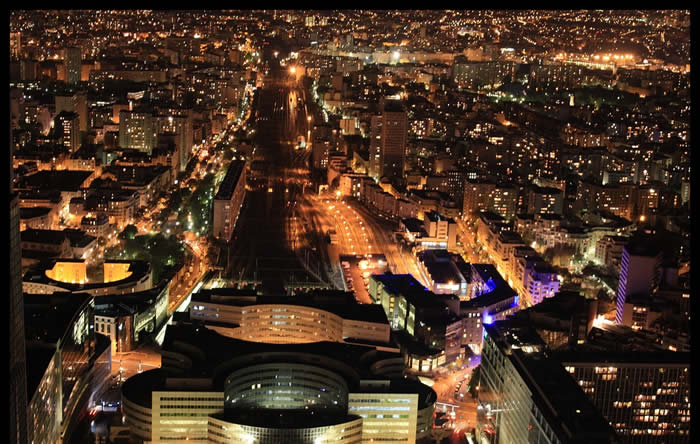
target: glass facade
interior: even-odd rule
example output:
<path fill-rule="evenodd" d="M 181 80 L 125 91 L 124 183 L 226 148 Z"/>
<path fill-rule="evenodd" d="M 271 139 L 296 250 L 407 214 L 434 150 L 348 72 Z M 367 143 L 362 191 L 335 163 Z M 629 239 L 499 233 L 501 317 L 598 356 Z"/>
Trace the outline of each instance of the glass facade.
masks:
<path fill-rule="evenodd" d="M 667 444 L 690 443 L 690 366 L 686 364 L 638 363 L 610 363 L 566 362 L 565 368 L 615 429 L 622 443 L 647 444 L 663 443 Z"/>
<path fill-rule="evenodd" d="M 290 409 L 317 409 L 332 410 L 344 414 L 347 410 L 348 385 L 342 377 L 334 373 L 319 367 L 300 364 L 285 364 L 281 363 L 250 366 L 232 373 L 226 380 L 225 389 L 226 405 L 236 409 L 245 408 Z"/>
<path fill-rule="evenodd" d="M 362 419 L 353 419 L 347 422 L 330 426 L 305 428 L 278 428 L 256 427 L 232 423 L 223 419 L 209 418 L 209 443 L 225 444 L 234 442 L 254 444 L 265 443 L 273 443 L 325 444 L 332 443 L 352 444 L 362 442 L 362 435 L 363 423 Z"/>
<path fill-rule="evenodd" d="M 482 442 L 495 443 L 524 443 L 553 444 L 561 442 L 556 436 L 533 400 L 533 395 L 516 369 L 509 360 L 500 350 L 493 340 L 487 336 L 484 340 L 483 345 L 481 363 L 481 375 L 479 391 L 479 404 L 477 408 L 477 429 L 482 437 Z"/>

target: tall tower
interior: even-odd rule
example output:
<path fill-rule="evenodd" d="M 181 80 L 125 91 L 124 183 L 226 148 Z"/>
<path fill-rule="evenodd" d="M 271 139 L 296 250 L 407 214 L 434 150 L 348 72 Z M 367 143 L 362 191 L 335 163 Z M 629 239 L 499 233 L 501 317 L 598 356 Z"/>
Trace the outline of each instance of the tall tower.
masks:
<path fill-rule="evenodd" d="M 391 179 L 402 178 L 404 174 L 405 154 L 408 130 L 408 117 L 400 102 L 387 102 L 384 108 L 383 117 L 381 161 L 381 172 L 380 177 L 387 177 Z"/>
<path fill-rule="evenodd" d="M 88 128 L 88 114 L 87 93 L 83 91 L 79 91 L 71 94 L 72 95 L 59 95 L 55 96 L 55 111 L 57 115 L 63 111 L 69 111 L 77 113 L 80 117 L 79 121 L 80 125 L 80 132 L 87 132 Z"/>
<path fill-rule="evenodd" d="M 9 155 L 10 176 L 9 185 L 10 199 L 9 254 L 9 354 L 9 382 L 10 400 L 9 404 L 10 418 L 10 438 L 8 442 L 25 444 L 27 439 L 27 394 L 26 371 L 26 354 L 24 328 L 24 308 L 22 286 L 19 202 L 18 195 L 12 191 L 12 133 L 10 128 L 10 140 Z"/>
<path fill-rule="evenodd" d="M 156 123 L 152 113 L 148 112 L 130 111 L 121 111 L 119 119 L 119 145 L 123 148 L 133 148 L 150 154 L 157 143 L 156 127 Z"/>
<path fill-rule="evenodd" d="M 404 173 L 405 154 L 408 130 L 408 117 L 400 101 L 386 101 L 384 105 L 381 115 L 373 116 L 371 120 L 370 139 L 369 175 L 377 180 L 383 177 L 391 179 L 402 178 Z"/>
<path fill-rule="evenodd" d="M 13 60 L 20 60 L 22 51 L 21 44 L 21 32 L 10 32 L 10 58 Z"/>
<path fill-rule="evenodd" d="M 78 47 L 66 47 L 65 52 L 64 61 L 66 73 L 65 80 L 66 78 L 66 83 L 74 85 L 80 83 L 81 77 L 82 62 L 81 55 L 81 49 Z"/>
<path fill-rule="evenodd" d="M 382 139 L 383 117 L 382 115 L 375 115 L 371 117 L 370 128 L 370 143 L 368 172 L 369 176 L 376 180 L 379 180 L 381 169 L 381 147 Z"/>
<path fill-rule="evenodd" d="M 63 145 L 67 147 L 70 153 L 75 153 L 80 147 L 80 118 L 78 114 L 70 111 L 63 111 L 57 115 L 55 119 L 55 128 L 59 131 L 59 135 Z"/>
<path fill-rule="evenodd" d="M 616 309 L 616 323 L 623 324 L 623 318 L 624 306 L 628 297 L 632 295 L 650 295 L 659 284 L 661 277 L 661 267 L 662 253 L 656 249 L 646 244 L 632 241 L 626 245 L 623 249 L 621 261 L 621 268 L 617 292 Z"/>

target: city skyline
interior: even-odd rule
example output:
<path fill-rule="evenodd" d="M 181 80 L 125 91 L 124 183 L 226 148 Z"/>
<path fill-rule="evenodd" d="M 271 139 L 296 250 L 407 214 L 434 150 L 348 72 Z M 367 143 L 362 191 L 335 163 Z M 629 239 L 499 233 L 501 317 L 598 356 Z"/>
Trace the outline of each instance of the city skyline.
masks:
<path fill-rule="evenodd" d="M 10 10 L 10 352 L 10 443 L 136 443 L 196 439 L 211 443 L 322 442 L 471 443 L 690 443 L 690 70 L 690 10 Z"/>

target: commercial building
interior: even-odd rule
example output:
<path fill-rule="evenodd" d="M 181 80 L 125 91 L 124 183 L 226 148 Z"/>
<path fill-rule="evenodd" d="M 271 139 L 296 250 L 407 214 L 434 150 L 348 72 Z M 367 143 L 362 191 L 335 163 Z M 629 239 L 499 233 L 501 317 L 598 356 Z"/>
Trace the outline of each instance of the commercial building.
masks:
<path fill-rule="evenodd" d="M 627 352 L 585 351 L 556 352 L 556 357 L 588 396 L 601 413 L 615 429 L 622 443 L 648 444 L 661 443 L 690 443 L 690 354 L 678 352 Z"/>
<path fill-rule="evenodd" d="M 481 443 L 615 443 L 619 442 L 612 427 L 558 361 L 549 357 L 547 347 L 533 328 L 507 320 L 486 326 L 481 361 L 480 385 L 478 394 L 477 421 L 476 434 Z"/>
<path fill-rule="evenodd" d="M 208 290 L 203 289 L 193 295 L 190 307 L 190 319 L 203 322 L 209 328 L 225 336 L 244 340 L 271 343 L 301 343 L 323 341 L 382 344 L 390 348 L 390 327 L 382 307 L 377 305 L 357 304 L 351 292 L 340 295 L 312 294 L 296 294 L 293 299 L 286 296 L 267 296 L 255 295 L 248 291 L 228 288 L 217 288 Z"/>
<path fill-rule="evenodd" d="M 122 393 L 125 419 L 135 442 L 196 439 L 212 442 L 294 442 L 311 444 L 325 442 L 369 442 L 373 439 L 391 443 L 424 443 L 430 432 L 436 395 L 434 391 L 416 380 L 403 378 L 403 362 L 398 352 L 381 350 L 372 346 L 332 342 L 274 344 L 227 338 L 200 324 L 184 322 L 168 326 L 162 348 L 162 368 L 137 374 L 124 383 Z"/>
<path fill-rule="evenodd" d="M 469 264 L 465 263 L 461 256 L 449 253 L 447 250 L 430 249 L 421 251 L 416 254 L 417 264 L 427 282 L 428 287 L 434 294 L 450 294 L 458 296 L 461 299 L 466 299 L 471 278 L 471 269 Z"/>
<path fill-rule="evenodd" d="M 456 247 L 457 224 L 452 218 L 446 217 L 435 211 L 422 212 L 423 219 L 409 218 L 401 220 L 399 227 L 404 232 L 404 236 L 408 242 L 414 245 L 418 251 L 434 249 L 455 251 Z"/>
<path fill-rule="evenodd" d="M 29 404 L 27 410 L 28 434 L 27 443 L 69 442 L 80 421 L 94 405 L 96 397 L 110 380 L 111 356 L 109 340 L 95 334 L 93 323 L 94 319 L 94 299 L 88 294 L 56 293 L 51 295 L 25 294 L 25 320 L 27 340 L 27 379 Z"/>
<path fill-rule="evenodd" d="M 403 178 L 406 152 L 406 145 L 408 134 L 408 119 L 407 114 L 400 101 L 385 101 L 380 115 L 372 116 L 370 132 L 369 176 L 377 180 L 383 177 L 393 180 Z"/>
<path fill-rule="evenodd" d="M 519 296 L 500 275 L 492 264 L 471 264 L 471 282 L 469 286 L 468 300 L 459 302 L 459 316 L 462 320 L 463 328 L 462 345 L 471 348 L 476 355 L 481 353 L 485 325 L 489 325 L 496 321 L 505 319 L 517 311 L 519 307 Z"/>
<path fill-rule="evenodd" d="M 457 315 L 459 297 L 447 294 L 437 295 L 426 288 L 410 274 L 390 275 L 386 274 L 380 275 L 370 275 L 369 293 L 373 303 L 382 305 L 392 329 L 397 337 L 408 366 L 421 371 L 428 371 L 453 361 L 461 355 L 462 322 Z"/>
<path fill-rule="evenodd" d="M 95 320 L 94 325 L 95 332 L 110 338 L 112 354 L 132 351 L 150 338 L 153 339 L 162 328 L 170 315 L 168 306 L 169 300 L 169 289 L 166 284 L 148 290 L 118 295 L 108 295 L 95 298 L 94 305 Z"/>
<path fill-rule="evenodd" d="M 689 348 L 685 351 L 669 351 L 666 338 L 648 331 L 634 329 L 597 318 L 584 343 L 570 344 L 551 353 L 552 358 L 558 360 L 617 432 L 620 442 L 645 444 L 658 443 L 690 443 L 690 399 L 691 357 Z"/>
<path fill-rule="evenodd" d="M 650 245 L 639 242 L 631 242 L 624 246 L 620 266 L 620 274 L 617 292 L 616 307 L 616 323 L 623 324 L 625 304 L 628 297 L 634 295 L 649 296 L 658 286 L 661 280 L 661 270 L 662 252 Z"/>
<path fill-rule="evenodd" d="M 23 444 L 27 444 L 27 407 L 28 403 L 27 386 L 27 370 L 24 317 L 24 301 L 22 287 L 21 251 L 20 224 L 20 213 L 19 198 L 16 193 L 10 193 L 9 212 L 9 236 L 8 253 L 9 289 L 8 298 L 9 304 L 8 317 L 9 339 L 9 378 L 11 382 L 9 389 L 9 441 Z"/>
<path fill-rule="evenodd" d="M 56 292 L 85 293 L 95 296 L 101 296 L 109 294 L 124 294 L 147 290 L 153 288 L 151 264 L 143 261 L 112 260 L 103 262 L 103 282 L 89 282 L 87 278 L 85 261 L 78 259 L 51 259 L 42 261 L 29 269 L 23 278 L 23 291 L 27 294 L 50 294 Z"/>
<path fill-rule="evenodd" d="M 212 233 L 218 238 L 226 241 L 230 241 L 245 197 L 246 185 L 246 165 L 245 161 L 235 160 L 230 164 L 226 174 L 217 191 L 214 197 L 213 206 Z"/>

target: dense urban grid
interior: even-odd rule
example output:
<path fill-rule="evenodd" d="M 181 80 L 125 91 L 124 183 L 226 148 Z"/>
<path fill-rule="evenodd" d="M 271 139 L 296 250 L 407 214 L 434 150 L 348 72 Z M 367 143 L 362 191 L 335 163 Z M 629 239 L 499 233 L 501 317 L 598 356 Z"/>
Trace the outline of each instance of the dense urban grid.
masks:
<path fill-rule="evenodd" d="M 265 10 L 229 11 L 167 10 L 11 10 L 10 33 L 9 189 L 10 193 L 10 443 L 143 443 L 199 441 L 211 443 L 690 443 L 690 12 L 685 10 Z"/>

